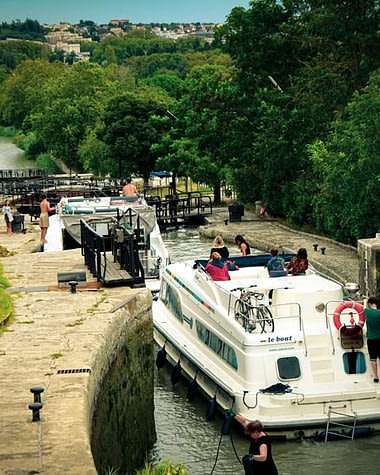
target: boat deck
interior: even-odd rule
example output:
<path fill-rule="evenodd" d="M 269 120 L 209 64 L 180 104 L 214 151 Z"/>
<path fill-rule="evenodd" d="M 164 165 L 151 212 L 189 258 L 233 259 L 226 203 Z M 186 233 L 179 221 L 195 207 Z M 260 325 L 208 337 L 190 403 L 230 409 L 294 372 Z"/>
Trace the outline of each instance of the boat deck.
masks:
<path fill-rule="evenodd" d="M 106 285 L 109 284 L 113 284 L 124 283 L 127 281 L 133 280 L 131 275 L 125 270 L 120 268 L 120 264 L 114 260 L 112 253 L 107 253 L 102 260 L 101 266 L 103 277 L 104 275 L 103 281 Z"/>

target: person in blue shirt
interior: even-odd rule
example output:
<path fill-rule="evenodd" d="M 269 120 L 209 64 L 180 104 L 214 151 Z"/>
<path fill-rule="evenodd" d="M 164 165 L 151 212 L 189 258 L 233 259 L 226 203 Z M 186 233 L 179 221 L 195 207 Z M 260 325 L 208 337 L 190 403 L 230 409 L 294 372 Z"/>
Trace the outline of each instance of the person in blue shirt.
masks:
<path fill-rule="evenodd" d="M 278 255 L 278 249 L 274 248 L 272 248 L 270 252 L 272 256 L 270 260 L 268 261 L 267 268 L 269 274 L 273 271 L 284 271 L 285 267 L 285 263 L 284 259 L 279 256 Z"/>

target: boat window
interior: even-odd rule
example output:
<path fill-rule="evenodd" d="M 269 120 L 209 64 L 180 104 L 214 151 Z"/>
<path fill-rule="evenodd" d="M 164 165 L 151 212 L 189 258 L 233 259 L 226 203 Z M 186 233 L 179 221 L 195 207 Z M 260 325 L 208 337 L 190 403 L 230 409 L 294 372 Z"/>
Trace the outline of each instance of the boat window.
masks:
<path fill-rule="evenodd" d="M 214 352 L 231 366 L 235 369 L 238 369 L 237 359 L 235 351 L 228 344 L 222 340 L 207 328 L 203 324 L 196 320 L 196 326 L 198 338 Z"/>
<path fill-rule="evenodd" d="M 162 280 L 161 282 L 160 291 L 159 295 L 161 300 L 164 302 L 166 302 L 166 298 L 168 285 L 166 281 Z"/>
<path fill-rule="evenodd" d="M 290 380 L 299 379 L 301 375 L 301 372 L 298 357 L 284 357 L 277 360 L 277 365 L 279 378 L 282 380 Z"/>
<path fill-rule="evenodd" d="M 343 354 L 343 361 L 344 369 L 347 374 L 360 374 L 366 372 L 366 363 L 364 354 L 361 352 L 355 351 L 351 351 Z"/>
<path fill-rule="evenodd" d="M 163 282 L 161 287 L 160 294 L 160 298 L 179 320 L 183 322 L 183 317 L 181 304 L 179 296 L 177 291 L 173 287 L 169 285 L 165 282 Z"/>

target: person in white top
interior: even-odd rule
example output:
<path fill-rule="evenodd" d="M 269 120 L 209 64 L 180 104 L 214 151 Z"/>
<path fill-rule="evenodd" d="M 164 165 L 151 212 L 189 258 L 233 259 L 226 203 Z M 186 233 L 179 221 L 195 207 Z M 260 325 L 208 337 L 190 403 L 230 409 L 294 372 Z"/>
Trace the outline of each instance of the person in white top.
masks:
<path fill-rule="evenodd" d="M 2 213 L 4 214 L 4 218 L 6 225 L 7 230 L 7 234 L 9 235 L 13 234 L 12 223 L 14 218 L 13 217 L 12 210 L 10 204 L 10 200 L 6 200 L 3 207 L 2 208 Z"/>

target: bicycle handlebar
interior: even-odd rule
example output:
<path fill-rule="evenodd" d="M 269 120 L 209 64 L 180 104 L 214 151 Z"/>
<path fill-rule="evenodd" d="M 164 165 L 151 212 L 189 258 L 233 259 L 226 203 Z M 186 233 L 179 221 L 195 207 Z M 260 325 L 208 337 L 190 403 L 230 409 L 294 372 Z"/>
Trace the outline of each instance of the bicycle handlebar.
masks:
<path fill-rule="evenodd" d="M 253 287 L 258 287 L 255 285 L 251 285 L 253 286 L 240 288 L 232 289 L 231 292 L 233 292 L 239 290 L 240 292 L 245 291 L 251 296 L 258 300 L 262 300 L 264 298 L 264 294 L 263 293 L 255 292 L 250 291 L 249 289 Z"/>
<path fill-rule="evenodd" d="M 255 287 L 257 287 L 257 285 L 255 284 L 252 285 L 247 287 L 239 287 L 229 290 L 232 292 L 236 291 L 240 291 L 248 289 Z"/>

